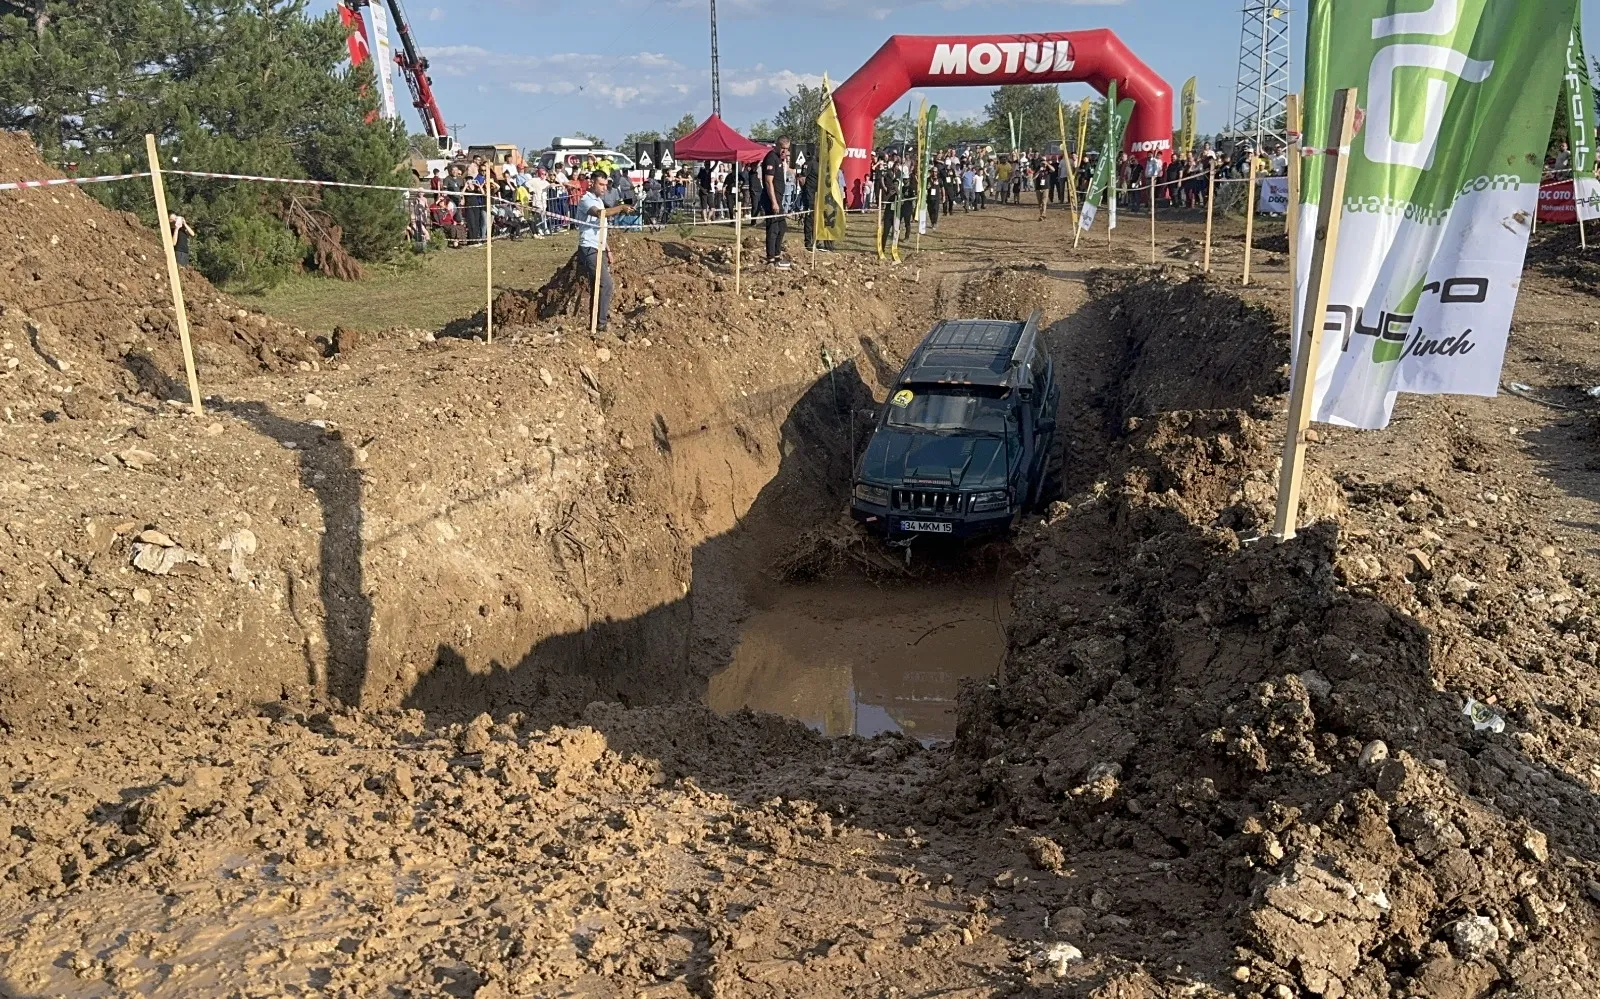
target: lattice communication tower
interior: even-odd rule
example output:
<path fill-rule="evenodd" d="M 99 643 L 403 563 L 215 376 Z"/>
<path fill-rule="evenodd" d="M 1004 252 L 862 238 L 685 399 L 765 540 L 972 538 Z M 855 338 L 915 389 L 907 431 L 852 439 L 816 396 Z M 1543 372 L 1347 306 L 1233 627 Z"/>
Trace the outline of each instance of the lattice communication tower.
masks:
<path fill-rule="evenodd" d="M 1257 149 L 1287 145 L 1286 100 L 1291 90 L 1291 61 L 1290 0 L 1246 0 L 1242 10 L 1242 26 L 1236 87 L 1228 136 L 1236 140 L 1248 140 Z"/>

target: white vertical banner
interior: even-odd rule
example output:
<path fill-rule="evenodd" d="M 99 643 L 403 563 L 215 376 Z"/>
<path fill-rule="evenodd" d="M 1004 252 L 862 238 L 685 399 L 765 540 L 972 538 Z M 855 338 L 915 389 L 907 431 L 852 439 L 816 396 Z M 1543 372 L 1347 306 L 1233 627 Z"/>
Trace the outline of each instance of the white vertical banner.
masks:
<path fill-rule="evenodd" d="M 394 61 L 388 34 L 387 14 L 382 2 L 370 4 L 367 8 L 373 37 L 374 71 L 379 82 L 382 101 L 381 113 L 384 118 L 393 119 L 397 114 L 392 72 Z"/>
<path fill-rule="evenodd" d="M 1578 0 L 1436 0 L 1424 11 L 1418 0 L 1312 0 L 1308 30 L 1303 177 L 1299 210 L 1295 325 L 1305 305 L 1315 233 L 1333 93 L 1341 88 L 1359 88 L 1366 119 L 1349 151 L 1348 179 L 1315 382 L 1311 420 L 1365 429 L 1385 427 L 1398 393 L 1494 396 L 1497 388 L 1540 185 L 1541 168 L 1561 81 L 1564 51 Z M 1297 328 L 1291 341 L 1298 352 L 1303 336 Z"/>

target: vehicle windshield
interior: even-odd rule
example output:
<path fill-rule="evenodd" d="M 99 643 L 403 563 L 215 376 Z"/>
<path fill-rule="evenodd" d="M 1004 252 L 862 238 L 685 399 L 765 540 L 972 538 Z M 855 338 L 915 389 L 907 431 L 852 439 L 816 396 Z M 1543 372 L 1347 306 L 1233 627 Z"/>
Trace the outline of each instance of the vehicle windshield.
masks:
<path fill-rule="evenodd" d="M 934 431 L 952 431 L 965 430 L 986 433 L 1003 434 L 1007 432 L 1011 409 L 1005 398 L 1010 390 L 971 388 L 919 388 L 898 390 L 890 399 L 887 421 L 889 426 Z"/>

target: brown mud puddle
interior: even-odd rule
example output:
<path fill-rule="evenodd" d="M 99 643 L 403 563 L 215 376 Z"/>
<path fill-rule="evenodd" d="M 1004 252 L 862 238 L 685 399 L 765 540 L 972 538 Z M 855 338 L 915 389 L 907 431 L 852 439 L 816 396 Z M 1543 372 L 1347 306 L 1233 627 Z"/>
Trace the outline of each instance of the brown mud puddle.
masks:
<path fill-rule="evenodd" d="M 992 578 L 873 585 L 865 582 L 835 582 L 779 587 L 754 595 L 755 608 L 745 622 L 731 666 L 711 678 L 706 700 L 712 709 L 725 714 L 744 708 L 793 718 L 828 736 L 869 736 L 899 731 L 926 743 L 954 738 L 957 694 L 962 679 L 986 679 L 997 675 L 1006 647 L 1004 628 L 1010 613 L 1008 573 L 984 573 Z"/>

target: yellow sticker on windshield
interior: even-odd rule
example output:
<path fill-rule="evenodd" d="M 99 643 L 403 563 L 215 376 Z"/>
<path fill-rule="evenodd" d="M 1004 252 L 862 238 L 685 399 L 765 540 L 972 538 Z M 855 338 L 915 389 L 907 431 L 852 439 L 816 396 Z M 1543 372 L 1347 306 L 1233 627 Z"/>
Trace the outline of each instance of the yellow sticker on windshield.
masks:
<path fill-rule="evenodd" d="M 915 396 L 911 389 L 901 389 L 894 394 L 890 401 L 892 405 L 898 408 L 906 408 Z"/>

